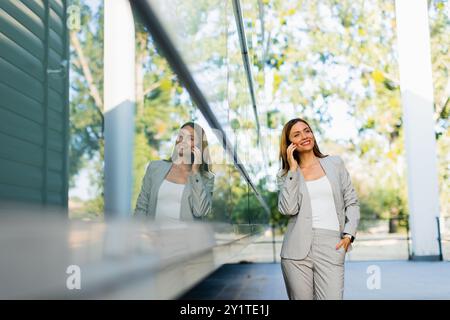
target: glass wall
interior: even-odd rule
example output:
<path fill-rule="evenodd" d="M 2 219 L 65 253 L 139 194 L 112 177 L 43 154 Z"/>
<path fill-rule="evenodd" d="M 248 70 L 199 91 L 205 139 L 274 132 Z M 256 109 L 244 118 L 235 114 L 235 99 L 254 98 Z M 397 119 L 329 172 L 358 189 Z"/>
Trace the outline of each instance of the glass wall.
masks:
<path fill-rule="evenodd" d="M 137 114 L 142 113 L 148 115 L 143 122 L 138 116 L 135 122 L 147 128 L 141 132 L 137 131 L 137 137 L 142 145 L 135 144 L 136 156 L 135 162 L 139 176 L 136 176 L 133 198 L 135 200 L 143 182 L 141 178 L 149 161 L 169 158 L 175 145 L 180 126 L 187 121 L 193 121 L 202 127 L 205 131 L 211 163 L 210 170 L 214 177 L 211 210 L 202 220 L 213 224 L 217 231 L 218 240 L 229 239 L 237 239 L 260 230 L 269 223 L 269 213 L 261 202 L 262 197 L 257 197 L 255 191 L 234 163 L 232 154 L 224 149 L 223 140 L 227 139 L 231 144 L 231 149 L 253 185 L 257 189 L 258 182 L 264 174 L 265 166 L 257 140 L 257 125 L 252 105 L 248 82 L 243 63 L 239 36 L 236 25 L 236 20 L 231 1 L 152 1 L 150 5 L 168 34 L 168 41 L 172 42 L 207 101 L 208 105 L 223 131 L 211 127 L 208 120 L 190 99 L 188 91 L 177 82 L 177 77 L 172 74 L 164 89 L 157 83 L 162 81 L 156 74 L 162 70 L 156 65 L 164 63 L 164 58 L 156 53 L 158 45 L 153 42 L 151 32 L 140 17 L 141 12 L 135 12 L 137 37 L 142 45 L 138 47 L 138 56 L 146 57 L 137 68 L 142 68 L 142 83 L 156 89 L 137 102 L 138 109 Z M 164 123 L 164 135 L 157 135 L 151 131 L 159 127 L 149 123 Z M 165 100 L 161 100 L 161 93 L 169 97 Z M 143 105 L 143 112 L 138 108 Z M 142 152 L 146 147 L 149 152 Z"/>
<path fill-rule="evenodd" d="M 232 1 L 152 1 L 150 5 L 169 35 L 168 41 L 173 43 L 223 131 L 211 128 L 209 119 L 198 108 L 154 40 L 150 31 L 140 18 L 140 10 L 135 8 L 136 96 L 132 203 L 130 215 L 134 214 L 145 174 L 149 163 L 162 160 L 171 160 L 182 124 L 192 121 L 204 129 L 210 160 L 209 169 L 214 176 L 214 189 L 212 193 L 212 209 L 203 220 L 225 224 L 233 230 L 242 228 L 246 225 L 268 223 L 269 213 L 262 207 L 261 198 L 254 196 L 259 181 L 265 174 L 265 166 L 257 140 L 257 126 L 249 91 L 249 86 L 243 63 L 239 36 Z M 93 1 L 78 4 L 81 24 L 72 30 L 71 57 L 71 116 L 70 177 L 71 181 L 70 198 L 70 217 L 78 219 L 103 221 L 104 120 L 102 115 L 103 75 L 102 52 L 104 1 Z M 252 187 L 235 165 L 231 151 L 235 154 L 239 163 L 246 171 L 254 186 Z M 254 198 L 251 209 L 258 211 L 258 215 L 249 214 L 249 198 Z M 229 151 L 224 149 L 224 139 L 232 143 Z M 91 62 L 89 71 L 83 68 L 83 60 Z"/>

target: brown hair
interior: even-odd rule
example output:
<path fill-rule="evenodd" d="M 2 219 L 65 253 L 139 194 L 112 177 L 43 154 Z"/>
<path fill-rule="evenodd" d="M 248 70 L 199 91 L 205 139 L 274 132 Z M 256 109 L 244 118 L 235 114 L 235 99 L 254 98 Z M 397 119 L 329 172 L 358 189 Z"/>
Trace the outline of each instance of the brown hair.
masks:
<path fill-rule="evenodd" d="M 200 172 L 204 173 L 205 172 L 211 172 L 210 167 L 211 158 L 210 157 L 207 138 L 206 139 L 206 134 L 204 130 L 201 126 L 194 122 L 190 121 L 183 124 L 180 128 L 180 130 L 188 126 L 192 128 L 194 130 L 194 134 L 201 139 L 201 145 L 202 146 L 198 145 L 197 146 L 200 150 L 202 154 L 202 158 L 200 168 Z"/>
<path fill-rule="evenodd" d="M 322 154 L 315 138 L 314 133 L 307 121 L 300 118 L 294 118 L 289 121 L 284 125 L 281 136 L 279 157 L 280 157 L 282 164 L 282 169 L 284 174 L 288 171 L 290 167 L 287 158 L 287 148 L 290 144 L 289 135 L 292 128 L 297 122 L 302 122 L 308 126 L 312 133 L 314 137 L 314 144 L 313 149 L 314 155 L 320 158 L 326 157 L 327 155 Z M 300 154 L 296 149 L 293 154 L 295 160 L 300 164 Z"/>

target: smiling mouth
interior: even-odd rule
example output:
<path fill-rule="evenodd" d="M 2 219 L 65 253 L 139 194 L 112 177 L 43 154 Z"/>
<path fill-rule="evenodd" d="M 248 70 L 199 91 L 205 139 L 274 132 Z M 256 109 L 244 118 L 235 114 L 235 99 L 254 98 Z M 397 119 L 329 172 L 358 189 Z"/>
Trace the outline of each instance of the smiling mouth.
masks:
<path fill-rule="evenodd" d="M 309 140 L 307 141 L 306 141 L 300 144 L 300 145 L 305 146 L 312 144 L 311 143 L 311 141 Z"/>

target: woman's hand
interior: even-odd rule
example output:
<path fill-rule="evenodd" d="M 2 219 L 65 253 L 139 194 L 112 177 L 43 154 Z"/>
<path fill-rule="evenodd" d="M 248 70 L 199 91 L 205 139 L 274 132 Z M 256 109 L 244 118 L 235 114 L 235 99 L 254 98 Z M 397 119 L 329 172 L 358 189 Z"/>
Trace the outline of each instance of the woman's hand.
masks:
<path fill-rule="evenodd" d="M 298 163 L 295 159 L 293 155 L 294 152 L 297 147 L 297 145 L 293 143 L 292 143 L 288 146 L 287 151 L 287 158 L 289 165 L 291 171 L 296 171 L 298 167 Z"/>
<path fill-rule="evenodd" d="M 343 246 L 345 250 L 346 253 L 348 249 L 348 248 L 351 243 L 351 239 L 347 237 L 344 237 L 336 246 L 336 250 L 337 250 L 341 247 Z"/>
<path fill-rule="evenodd" d="M 198 172 L 202 161 L 201 153 L 200 149 L 196 146 L 193 146 L 192 151 L 194 155 L 194 161 L 192 165 L 192 173 L 194 173 L 194 174 Z"/>

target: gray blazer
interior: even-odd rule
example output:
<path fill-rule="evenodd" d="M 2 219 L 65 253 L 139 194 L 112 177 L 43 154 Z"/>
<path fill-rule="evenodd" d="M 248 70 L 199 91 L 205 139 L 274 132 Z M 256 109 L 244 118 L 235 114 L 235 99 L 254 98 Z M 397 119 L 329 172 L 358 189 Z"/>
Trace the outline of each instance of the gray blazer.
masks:
<path fill-rule="evenodd" d="M 211 210 L 214 181 L 214 175 L 208 171 L 203 173 L 197 173 L 189 176 L 182 195 L 180 212 L 181 216 L 181 220 L 189 221 L 206 216 Z M 163 181 L 170 170 L 172 162 L 163 160 L 151 161 L 148 166 L 144 177 L 142 181 L 142 187 L 136 203 L 135 214 L 136 217 L 144 217 L 154 219 L 156 212 L 156 207 L 159 189 Z"/>
<path fill-rule="evenodd" d="M 277 182 L 279 190 L 278 201 L 278 208 L 281 213 L 290 217 L 284 237 L 281 253 L 282 258 L 298 260 L 304 259 L 307 255 L 311 246 L 312 238 L 312 212 L 311 203 L 304 177 L 299 167 L 294 173 L 290 171 L 285 175 L 281 170 L 277 175 Z M 341 157 L 337 156 L 328 156 L 323 158 L 319 158 L 320 163 L 331 185 L 340 228 L 341 234 L 346 233 L 356 237 L 357 227 L 359 223 L 360 215 L 359 201 L 348 172 Z M 347 249 L 351 251 L 351 246 Z"/>

